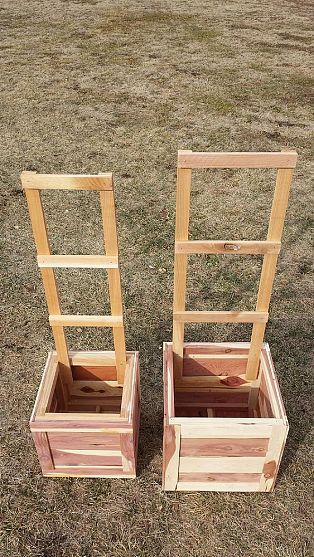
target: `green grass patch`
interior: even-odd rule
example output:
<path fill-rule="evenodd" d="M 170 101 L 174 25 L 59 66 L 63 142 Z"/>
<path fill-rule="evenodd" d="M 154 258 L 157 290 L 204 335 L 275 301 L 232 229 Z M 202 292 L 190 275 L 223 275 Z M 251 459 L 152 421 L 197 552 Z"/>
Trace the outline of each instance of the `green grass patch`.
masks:
<path fill-rule="evenodd" d="M 233 104 L 228 100 L 220 96 L 213 93 L 209 93 L 205 95 L 198 98 L 199 102 L 204 105 L 206 109 L 221 115 L 226 115 L 232 112 L 235 108 Z"/>

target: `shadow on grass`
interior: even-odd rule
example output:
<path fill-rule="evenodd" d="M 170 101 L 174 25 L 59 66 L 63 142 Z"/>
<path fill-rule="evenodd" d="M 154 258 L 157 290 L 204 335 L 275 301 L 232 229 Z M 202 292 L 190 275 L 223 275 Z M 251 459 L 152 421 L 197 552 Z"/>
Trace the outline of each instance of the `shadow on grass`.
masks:
<path fill-rule="evenodd" d="M 289 431 L 282 462 L 279 472 L 279 478 L 285 474 L 289 468 L 296 460 L 299 448 L 306 445 L 306 439 L 312 429 L 312 403 L 311 398 L 312 386 L 311 371 L 313 358 L 312 353 L 313 324 L 311 320 L 300 318 L 284 327 L 284 336 L 281 340 L 280 344 L 280 348 L 277 346 L 276 351 L 280 349 L 283 354 L 283 373 L 280 379 L 281 391 L 285 402 L 285 406 L 289 423 Z"/>
<path fill-rule="evenodd" d="M 139 438 L 138 461 L 138 474 L 140 475 L 148 468 L 155 457 L 162 454 L 163 422 L 163 391 L 162 368 L 162 351 L 161 347 L 163 342 L 171 339 L 171 321 L 162 318 L 155 327 L 148 326 L 138 331 L 138 334 L 133 336 L 132 343 L 140 349 L 141 404 L 140 431 Z"/>

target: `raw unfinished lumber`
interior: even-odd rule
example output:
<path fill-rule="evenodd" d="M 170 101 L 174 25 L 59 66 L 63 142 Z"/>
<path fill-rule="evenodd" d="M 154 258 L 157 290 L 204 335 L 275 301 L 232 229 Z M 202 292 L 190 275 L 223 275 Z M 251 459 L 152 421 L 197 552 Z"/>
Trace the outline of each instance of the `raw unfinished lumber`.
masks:
<path fill-rule="evenodd" d="M 297 153 L 293 151 L 274 153 L 197 153 L 190 151 L 179 151 L 178 156 L 176 210 L 174 282 L 173 323 L 173 337 L 174 373 L 176 378 L 182 377 L 183 361 L 184 327 L 185 322 L 249 322 L 253 323 L 251 346 L 247 363 L 246 379 L 253 380 L 257 378 L 261 351 L 268 314 L 271 293 L 281 241 L 282 233 L 287 206 L 293 171 L 297 158 Z M 267 239 L 263 241 L 224 240 L 192 241 L 188 239 L 190 204 L 190 194 L 193 168 L 278 168 L 277 178 L 268 231 Z M 228 254 L 232 255 L 251 254 L 263 254 L 263 263 L 256 308 L 255 312 L 242 312 L 228 311 L 222 312 L 186 311 L 185 306 L 188 254 Z"/>
<path fill-rule="evenodd" d="M 37 251 L 37 260 L 43 279 L 49 314 L 49 320 L 54 337 L 56 350 L 49 354 L 30 422 L 30 426 L 44 476 L 63 477 L 135 478 L 136 474 L 136 464 L 138 441 L 140 401 L 139 380 L 139 352 L 126 352 L 123 317 L 113 185 L 112 174 L 90 175 L 50 175 L 24 172 L 21 177 L 28 204 Z M 51 254 L 40 193 L 42 189 L 99 190 L 104 233 L 105 255 L 57 255 Z M 61 313 L 54 268 L 89 268 L 104 269 L 108 274 L 111 315 L 74 315 Z M 113 329 L 114 351 L 68 351 L 64 327 L 109 327 Z"/>
<path fill-rule="evenodd" d="M 293 169 L 298 155 L 293 151 L 274 153 L 195 153 L 191 151 L 180 151 L 178 155 L 174 273 L 173 342 L 163 344 L 164 399 L 163 476 L 163 489 L 170 491 L 196 491 L 267 492 L 273 490 L 289 427 L 268 345 L 262 342 L 268 317 L 270 297 L 279 252 Z M 277 178 L 267 237 L 265 240 L 189 240 L 189 221 L 192 172 L 193 168 L 277 168 Z M 264 256 L 255 311 L 192 311 L 185 308 L 188 258 L 191 254 L 218 254 L 236 256 L 247 254 Z M 251 343 L 184 343 L 184 323 L 213 323 L 252 323 Z"/>
<path fill-rule="evenodd" d="M 113 327 L 117 374 L 119 384 L 123 385 L 126 363 L 126 354 L 121 292 L 120 273 L 118 263 L 118 248 L 112 173 L 97 175 L 58 175 L 38 174 L 34 172 L 23 172 L 21 176 L 22 185 L 25 191 L 37 250 L 37 259 L 43 279 L 49 313 L 49 319 L 54 336 L 59 363 L 61 364 L 66 383 L 70 385 L 73 380 L 64 330 L 65 326 L 82 327 Z M 44 214 L 40 196 L 40 191 L 45 189 L 92 190 L 99 190 L 103 221 L 106 255 L 51 255 L 50 248 Z M 59 267 L 66 268 L 100 268 L 107 269 L 109 284 L 109 293 L 112 316 L 61 315 L 57 286 L 55 278 L 54 269 Z"/>

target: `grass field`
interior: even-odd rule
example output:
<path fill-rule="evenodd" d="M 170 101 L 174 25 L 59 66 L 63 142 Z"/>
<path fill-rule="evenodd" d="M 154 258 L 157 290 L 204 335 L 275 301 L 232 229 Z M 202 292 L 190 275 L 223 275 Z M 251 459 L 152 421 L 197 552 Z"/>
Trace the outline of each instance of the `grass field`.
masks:
<path fill-rule="evenodd" d="M 2 272 L 3 340 L 1 392 L 3 424 L 1 557 L 311 557 L 314 553 L 311 538 L 313 509 L 310 486 L 311 442 L 311 341 L 313 332 L 311 286 L 311 100 L 310 46 L 312 1 L 202 0 L 163 1 L 55 0 L 0 0 L 1 49 L 0 114 L 1 150 Z M 291 427 L 277 486 L 273 494 L 162 493 L 161 489 L 162 401 L 162 341 L 171 339 L 175 181 L 177 148 L 199 150 L 278 150 L 285 146 L 296 148 L 300 154 L 287 217 L 266 339 L 270 343 Z M 142 412 L 138 477 L 135 481 L 62 479 L 43 479 L 27 425 L 48 351 L 52 341 L 25 200 L 20 188 L 19 173 L 24 169 L 46 172 L 114 172 L 128 348 L 141 350 Z M 194 173 L 191 238 L 264 238 L 274 183 L 273 171 L 221 171 Z M 253 309 L 260 268 L 260 258 L 191 257 L 188 303 L 190 309 Z M 54 253 L 102 253 L 102 242 L 97 194 L 51 192 L 43 195 Z M 59 273 L 63 312 L 102 313 L 107 287 L 101 272 L 63 271 Z M 187 340 L 248 340 L 250 330 L 244 326 L 194 326 L 187 329 Z M 72 348 L 109 348 L 111 339 L 98 330 L 71 331 L 68 338 Z"/>

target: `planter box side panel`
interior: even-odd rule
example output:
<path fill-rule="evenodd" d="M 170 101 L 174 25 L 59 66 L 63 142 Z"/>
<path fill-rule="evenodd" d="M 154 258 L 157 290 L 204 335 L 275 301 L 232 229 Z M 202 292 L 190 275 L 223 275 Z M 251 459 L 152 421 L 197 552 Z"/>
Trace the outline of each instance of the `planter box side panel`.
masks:
<path fill-rule="evenodd" d="M 42 471 L 45 476 L 102 477 L 135 477 L 135 461 L 133 439 L 133 434 L 107 433 L 100 431 L 69 432 L 60 430 L 45 432 L 32 432 Z M 125 464 L 125 455 L 126 451 L 128 455 L 128 465 Z"/>

